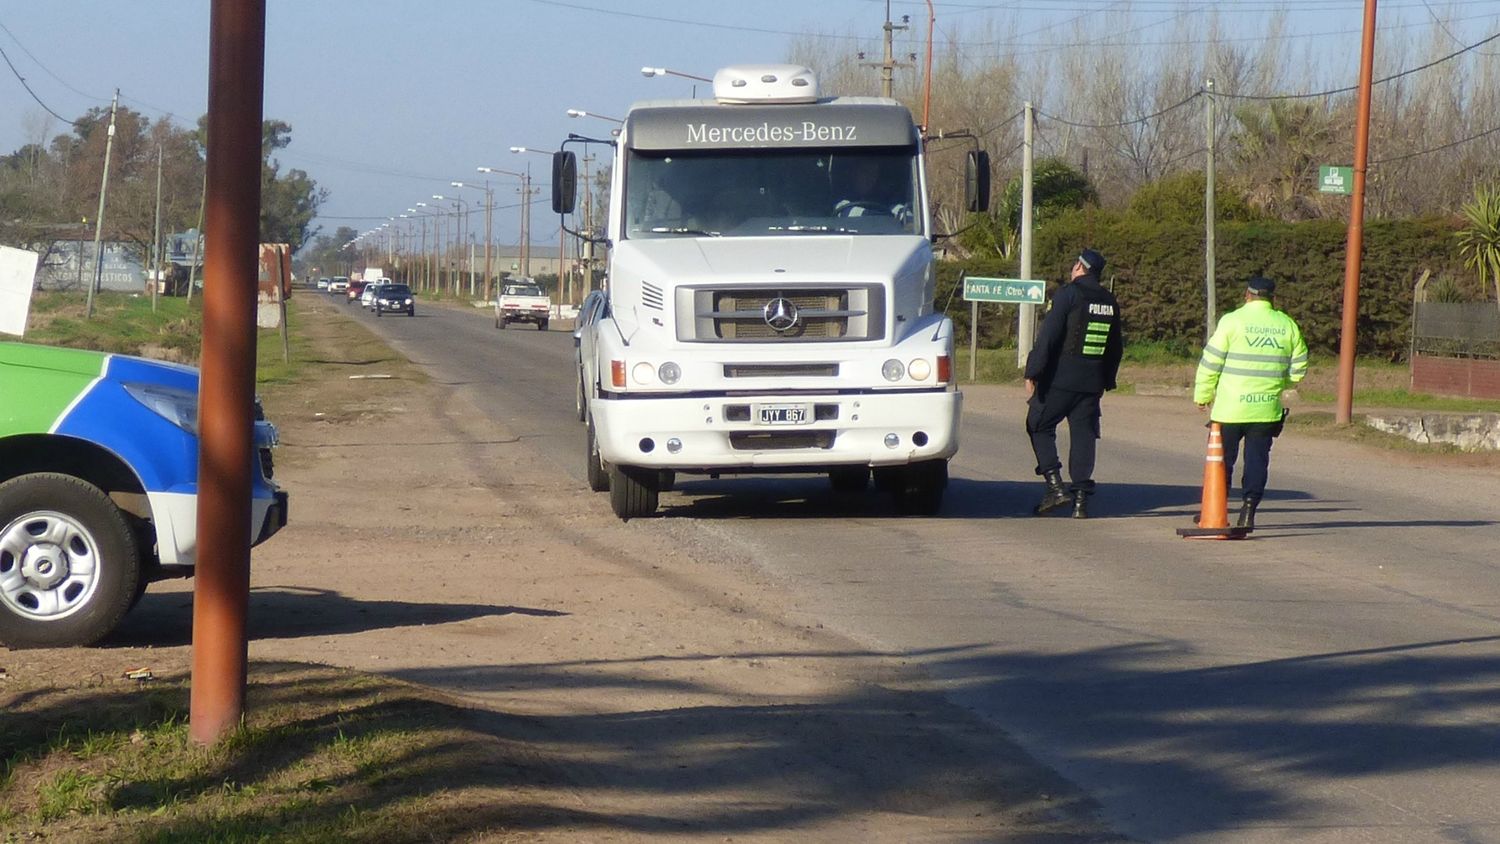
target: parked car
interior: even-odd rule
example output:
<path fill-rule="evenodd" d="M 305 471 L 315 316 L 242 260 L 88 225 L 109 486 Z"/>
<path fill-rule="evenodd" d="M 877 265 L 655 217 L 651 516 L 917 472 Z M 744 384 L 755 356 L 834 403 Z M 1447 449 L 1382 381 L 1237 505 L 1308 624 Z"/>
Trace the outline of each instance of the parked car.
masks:
<path fill-rule="evenodd" d="M 589 293 L 579 307 L 573 333 L 573 344 L 575 349 L 576 391 L 575 405 L 577 418 L 580 422 L 585 421 L 588 398 L 597 383 L 597 364 L 592 333 L 593 325 L 607 312 L 608 298 L 604 291 L 596 290 Z"/>
<path fill-rule="evenodd" d="M 331 278 L 328 288 L 330 295 L 337 293 L 343 293 L 347 294 L 350 282 L 347 277 L 339 276 Z"/>
<path fill-rule="evenodd" d="M 377 291 L 374 297 L 374 309 L 377 316 L 381 316 L 386 312 L 403 312 L 410 316 L 414 316 L 414 296 L 409 286 L 401 283 L 388 283 L 377 286 Z"/>
<path fill-rule="evenodd" d="M 111 632 L 154 580 L 192 575 L 196 552 L 198 465 L 198 371 L 188 367 L 120 355 L 0 341 L 0 644 L 9 647 L 55 647 L 93 644 Z M 288 496 L 273 483 L 270 450 L 278 438 L 274 427 L 262 419 L 257 402 L 253 437 L 260 456 L 251 475 L 251 542 L 262 543 L 286 524 Z"/>
<path fill-rule="evenodd" d="M 348 280 L 346 303 L 359 301 L 367 285 L 364 280 Z"/>

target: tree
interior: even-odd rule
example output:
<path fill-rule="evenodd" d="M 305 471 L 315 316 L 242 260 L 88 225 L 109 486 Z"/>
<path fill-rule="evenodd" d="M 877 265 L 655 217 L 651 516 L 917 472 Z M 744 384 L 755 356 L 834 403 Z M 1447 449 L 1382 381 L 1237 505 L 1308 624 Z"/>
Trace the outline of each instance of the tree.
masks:
<path fill-rule="evenodd" d="M 264 120 L 263 125 L 260 232 L 261 242 L 289 244 L 292 252 L 297 252 L 315 230 L 310 226 L 319 206 L 327 199 L 327 191 L 318 187 L 304 170 L 292 169 L 283 174 L 280 162 L 272 158 L 274 151 L 290 146 L 293 128 L 288 123 L 278 120 Z M 206 147 L 207 115 L 198 122 L 198 140 Z"/>
<path fill-rule="evenodd" d="M 1477 271 L 1482 285 L 1490 282 L 1494 284 L 1498 302 L 1500 302 L 1500 190 L 1494 185 L 1481 185 L 1476 190 L 1473 199 L 1461 208 L 1466 227 L 1456 234 L 1466 266 Z"/>
<path fill-rule="evenodd" d="M 1098 194 L 1086 175 L 1063 160 L 1056 158 L 1044 158 L 1033 163 L 1033 224 L 1039 227 L 1066 210 L 1077 209 L 1098 201 Z M 998 203 L 987 214 L 971 215 L 970 223 L 975 224 L 960 237 L 960 244 L 976 255 L 993 256 L 1008 259 L 1013 256 L 1019 242 L 1022 208 L 1022 181 L 1017 177 L 1008 182 Z"/>

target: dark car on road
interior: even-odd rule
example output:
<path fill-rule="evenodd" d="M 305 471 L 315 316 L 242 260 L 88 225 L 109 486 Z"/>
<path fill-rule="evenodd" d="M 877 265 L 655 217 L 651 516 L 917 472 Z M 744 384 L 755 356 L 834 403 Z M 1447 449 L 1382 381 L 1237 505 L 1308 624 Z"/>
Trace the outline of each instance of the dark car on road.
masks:
<path fill-rule="evenodd" d="M 373 310 L 379 316 L 386 312 L 403 312 L 410 316 L 414 316 L 414 296 L 409 286 L 402 283 L 388 283 L 379 285 L 378 289 L 374 296 Z"/>

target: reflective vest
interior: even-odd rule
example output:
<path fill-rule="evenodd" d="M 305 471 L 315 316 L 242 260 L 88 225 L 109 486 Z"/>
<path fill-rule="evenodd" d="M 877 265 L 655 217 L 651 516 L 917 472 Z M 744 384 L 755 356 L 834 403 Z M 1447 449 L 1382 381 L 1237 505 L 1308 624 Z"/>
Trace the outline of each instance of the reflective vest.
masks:
<path fill-rule="evenodd" d="M 1282 417 L 1281 392 L 1304 379 L 1308 364 L 1308 351 L 1297 324 L 1284 313 L 1275 309 L 1269 301 L 1255 300 L 1221 318 L 1201 357 L 1195 378 L 1194 401 L 1198 404 L 1213 404 L 1210 414 L 1212 421 L 1234 423 L 1279 421 Z"/>

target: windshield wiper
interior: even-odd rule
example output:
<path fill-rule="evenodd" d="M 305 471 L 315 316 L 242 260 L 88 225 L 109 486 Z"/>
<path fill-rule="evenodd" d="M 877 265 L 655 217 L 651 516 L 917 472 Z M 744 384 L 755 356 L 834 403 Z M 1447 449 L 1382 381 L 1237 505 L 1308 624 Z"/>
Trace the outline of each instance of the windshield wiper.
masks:
<path fill-rule="evenodd" d="M 648 229 L 646 231 L 657 234 L 677 234 L 703 236 L 718 237 L 723 236 L 718 232 L 708 231 L 700 229 L 681 227 L 668 227 L 661 226 Z"/>

